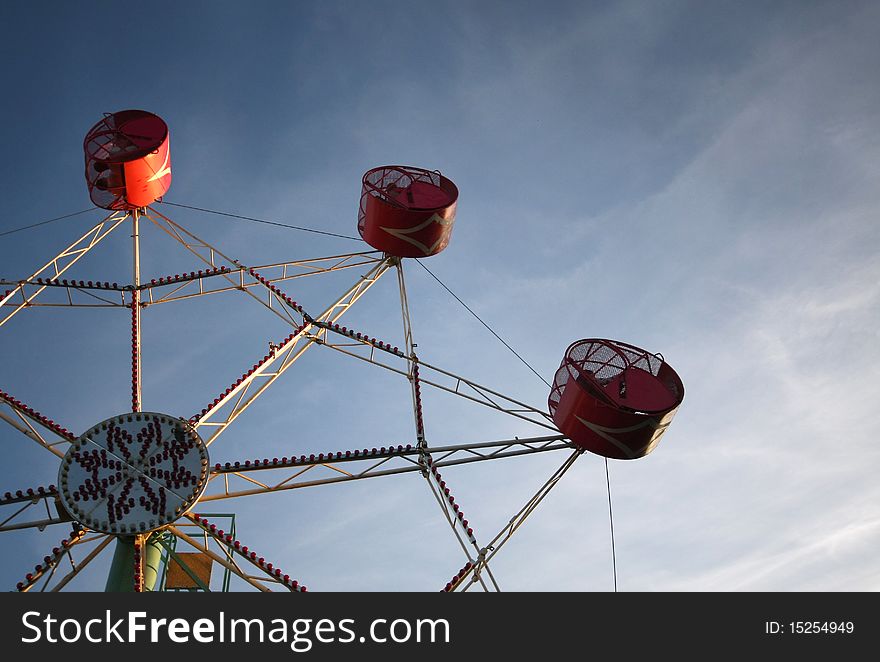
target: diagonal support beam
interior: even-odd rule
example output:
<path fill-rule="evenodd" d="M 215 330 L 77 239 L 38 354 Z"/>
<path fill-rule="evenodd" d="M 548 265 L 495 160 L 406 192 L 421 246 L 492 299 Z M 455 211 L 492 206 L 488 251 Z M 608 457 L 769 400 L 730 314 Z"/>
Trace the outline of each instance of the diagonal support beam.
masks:
<path fill-rule="evenodd" d="M 125 292 L 131 289 L 130 285 L 121 286 L 115 283 L 105 282 L 54 280 L 40 278 L 38 281 L 11 281 L 0 279 L 0 290 L 5 291 L 6 287 L 23 285 L 32 287 L 45 286 L 44 291 L 38 299 L 34 299 L 27 305 L 31 308 L 46 307 L 103 308 L 116 308 L 125 306 Z"/>
<path fill-rule="evenodd" d="M 432 456 L 426 455 L 430 468 L 427 478 L 429 486 L 447 521 L 465 553 L 467 560 L 466 568 L 474 566 L 482 551 L 473 529 L 442 476 L 438 469 L 434 464 Z M 486 564 L 485 569 L 492 587 L 497 593 L 501 590 L 495 578 Z M 485 592 L 491 589 L 480 575 L 476 577 Z M 474 557 L 464 542 L 465 538 L 475 551 Z"/>
<path fill-rule="evenodd" d="M 291 578 L 255 552 L 244 546 L 231 535 L 218 528 L 204 517 L 187 513 L 186 517 L 222 546 L 230 556 L 236 554 L 267 576 L 270 581 L 279 583 L 292 592 L 307 592 L 307 588 Z"/>
<path fill-rule="evenodd" d="M 266 356 L 222 395 L 200 414 L 191 418 L 196 428 L 204 428 L 203 435 L 206 445 L 213 443 L 217 437 L 311 347 L 315 340 L 320 340 L 326 332 L 326 328 L 315 326 L 313 322 L 332 323 L 341 318 L 349 308 L 367 292 L 390 267 L 390 260 L 384 260 L 363 276 L 341 296 L 316 318 L 309 317 L 293 334 L 283 341 L 283 346 Z M 314 326 L 316 330 L 312 335 L 306 335 Z M 221 411 L 229 402 L 232 406 Z"/>
<path fill-rule="evenodd" d="M 300 323 L 292 314 L 291 309 L 271 287 L 253 275 L 253 269 L 247 269 L 236 260 L 225 254 L 217 248 L 193 234 L 169 218 L 149 206 L 142 214 L 149 220 L 213 270 L 218 269 L 218 276 L 226 281 L 235 288 L 243 292 L 264 306 L 287 323 L 296 326 Z M 258 283 L 266 287 L 268 294 L 266 302 L 251 290 Z M 222 269 L 228 265 L 221 264 L 218 257 L 230 264 L 235 265 L 236 270 Z"/>
<path fill-rule="evenodd" d="M 155 279 L 141 285 L 143 306 L 186 300 L 192 298 L 245 289 L 262 289 L 266 287 L 261 281 L 248 279 L 249 269 L 242 267 L 232 269 L 219 267 L 215 267 L 201 274 L 181 274 Z M 328 257 L 255 266 L 251 268 L 263 275 L 269 284 L 273 285 L 306 277 L 320 275 L 360 267 L 370 267 L 382 261 L 382 256 L 373 252 L 362 252 Z M 217 278 L 224 272 L 228 274 L 230 278 Z M 270 305 L 276 298 L 268 298 Z"/>
<path fill-rule="evenodd" d="M 0 410 L 0 420 L 4 421 L 47 450 L 59 457 L 63 457 L 63 453 L 54 446 L 59 444 L 73 441 L 77 438 L 72 432 L 36 410 L 22 402 L 10 394 L 0 389 L 0 405 L 4 404 L 12 411 L 11 415 Z M 37 425 L 60 437 L 63 441 L 50 443 L 39 430 Z"/>
<path fill-rule="evenodd" d="M 97 546 L 78 563 L 74 562 L 72 557 L 68 551 L 68 555 L 71 561 L 72 568 L 70 572 L 61 579 L 55 586 L 50 589 L 50 592 L 58 592 L 63 588 L 97 557 L 111 542 L 115 540 L 115 536 L 106 535 Z"/>
<path fill-rule="evenodd" d="M 55 280 L 71 267 L 129 217 L 128 213 L 115 211 L 97 224 L 28 277 L 22 281 L 14 288 L 0 295 L 0 326 L 2 326 L 20 311 L 29 306 L 38 295 L 46 289 L 47 285 L 40 283 L 38 279 Z M 37 285 L 30 285 L 32 281 L 37 281 Z"/>
<path fill-rule="evenodd" d="M 467 542 L 479 553 L 480 548 L 473 529 L 465 518 L 463 512 L 433 462 L 433 457 L 427 450 L 427 441 L 423 415 L 419 361 L 415 350 L 417 346 L 414 342 L 402 261 L 397 259 L 396 265 L 406 352 L 408 359 L 408 378 L 410 383 L 419 461 L 421 472 L 453 533 L 467 559 L 468 566 L 475 561 Z M 499 590 L 497 584 L 486 568 L 495 589 Z M 481 584 L 486 592 L 490 588 L 481 580 Z"/>
<path fill-rule="evenodd" d="M 5 531 L 37 527 L 42 531 L 47 525 L 52 524 L 70 522 L 70 518 L 58 503 L 58 491 L 54 485 L 49 485 L 47 489 L 41 486 L 24 490 L 18 490 L 14 493 L 6 492 L 0 499 L 0 506 L 17 505 L 21 504 L 17 510 L 0 521 L 0 531 Z M 45 510 L 46 517 L 40 519 L 25 521 L 21 521 L 22 516 L 26 513 L 33 517 L 30 513 L 30 509 L 41 504 Z M 57 514 L 53 515 L 50 504 L 55 503 Z"/>
<path fill-rule="evenodd" d="M 370 478 L 403 474 L 424 471 L 419 459 L 423 452 L 431 453 L 433 460 L 432 467 L 440 468 L 522 456 L 545 452 L 575 448 L 573 443 L 561 435 L 542 437 L 504 440 L 469 444 L 429 447 L 423 451 L 413 446 L 386 449 L 360 450 L 296 457 L 241 461 L 235 463 L 215 464 L 210 477 L 211 485 L 223 484 L 222 492 L 205 493 L 198 501 L 205 502 L 263 494 Z M 280 473 L 282 478 L 272 477 Z"/>
<path fill-rule="evenodd" d="M 29 592 L 48 572 L 47 583 L 50 581 L 59 563 L 63 557 L 69 553 L 69 548 L 76 544 L 85 536 L 86 532 L 84 529 L 79 529 L 68 538 L 61 541 L 58 547 L 53 548 L 52 553 L 44 557 L 42 563 L 37 564 L 32 572 L 27 573 L 23 581 L 18 582 L 16 589 L 20 592 Z"/>
<path fill-rule="evenodd" d="M 429 364 L 419 359 L 420 383 L 449 393 L 552 431 L 558 432 L 549 413 L 510 397 L 467 378 Z M 402 355 L 387 349 L 382 352 L 375 351 L 377 347 L 365 340 L 354 343 L 349 342 L 335 343 L 327 339 L 320 341 L 321 345 L 350 357 L 369 363 L 410 379 L 411 373 L 382 360 L 387 355 Z"/>
<path fill-rule="evenodd" d="M 449 592 L 463 586 L 463 590 L 467 590 L 472 583 L 479 580 L 480 573 L 488 567 L 488 563 L 510 539 L 541 502 L 558 483 L 585 450 L 576 447 L 558 470 L 541 487 L 509 521 L 485 548 L 481 549 L 476 563 L 469 567 L 465 566 L 443 590 Z"/>

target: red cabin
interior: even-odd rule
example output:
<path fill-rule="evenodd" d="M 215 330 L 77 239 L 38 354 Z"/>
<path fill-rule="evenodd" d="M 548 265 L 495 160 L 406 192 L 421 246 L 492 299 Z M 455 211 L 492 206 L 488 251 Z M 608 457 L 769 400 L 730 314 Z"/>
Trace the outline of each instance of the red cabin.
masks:
<path fill-rule="evenodd" d="M 162 119 L 151 113 L 140 110 L 125 110 L 107 115 L 89 131 L 84 141 L 85 163 L 85 174 L 90 197 L 94 205 L 111 210 L 129 210 L 147 206 L 165 194 L 171 185 L 171 171 L 168 127 Z"/>
<path fill-rule="evenodd" d="M 575 342 L 569 347 L 555 376 L 549 399 L 549 409 L 558 428 L 578 446 L 602 456 L 617 459 L 635 459 L 647 455 L 657 444 L 670 423 L 683 399 L 684 387 L 678 375 L 665 361 L 662 356 L 622 342 L 602 339 L 586 339 Z"/>
<path fill-rule="evenodd" d="M 454 221 L 458 192 L 454 183 L 438 172 L 407 166 L 382 166 L 370 170 L 364 175 L 358 222 L 360 236 L 371 246 L 388 254 L 400 257 L 426 257 L 440 252 L 448 245 Z"/>

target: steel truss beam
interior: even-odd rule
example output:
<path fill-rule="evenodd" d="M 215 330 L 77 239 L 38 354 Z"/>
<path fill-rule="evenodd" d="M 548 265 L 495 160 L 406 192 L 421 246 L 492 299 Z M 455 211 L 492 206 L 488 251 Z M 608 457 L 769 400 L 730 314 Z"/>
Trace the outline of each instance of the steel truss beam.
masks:
<path fill-rule="evenodd" d="M 369 478 L 424 471 L 419 459 L 421 452 L 416 446 L 405 450 L 390 449 L 383 453 L 379 451 L 362 455 L 360 449 L 356 457 L 352 451 L 328 454 L 323 459 L 292 459 L 286 463 L 272 464 L 270 460 L 249 466 L 244 463 L 215 466 L 210 477 L 208 492 L 200 498 L 199 503 L 282 491 Z M 467 444 L 430 447 L 423 449 L 432 455 L 434 466 L 439 468 L 571 448 L 575 446 L 561 435 L 521 439 L 513 439 Z M 211 493 L 211 485 L 215 485 L 222 480 L 222 491 Z M 285 472 L 283 476 L 276 475 L 281 471 Z M 348 470 L 347 465 L 357 465 Z"/>
<path fill-rule="evenodd" d="M 24 308 L 34 305 L 33 300 L 49 286 L 40 284 L 37 279 L 56 280 L 67 270 L 130 216 L 125 212 L 115 212 L 110 214 L 27 278 L 21 281 L 12 289 L 0 296 L 0 327 Z"/>
<path fill-rule="evenodd" d="M 209 446 L 241 413 L 312 346 L 313 342 L 304 342 L 300 347 L 300 342 L 313 327 L 313 322 L 334 323 L 343 316 L 352 305 L 372 287 L 391 265 L 390 260 L 382 260 L 317 317 L 303 323 L 279 350 L 274 350 L 259 363 L 250 374 L 244 377 L 204 413 L 199 416 L 195 424 L 195 428 L 206 428 L 210 433 L 204 442 Z M 320 339 L 326 332 L 326 328 L 316 327 L 311 339 Z M 224 413 L 220 412 L 227 403 L 233 403 Z M 255 385 L 259 379 L 261 384 Z"/>
<path fill-rule="evenodd" d="M 0 532 L 25 529 L 28 528 L 37 528 L 42 531 L 46 526 L 65 523 L 70 521 L 69 519 L 56 517 L 52 517 L 42 519 L 10 524 L 5 523 L 0 526 Z M 14 517 L 21 513 L 24 509 L 23 509 L 14 514 Z"/>
<path fill-rule="evenodd" d="M 500 550 L 559 481 L 585 450 L 575 447 L 572 453 L 559 468 L 509 521 L 485 548 L 481 549 L 476 564 L 464 567 L 445 590 L 452 591 L 461 586 L 466 591 L 475 582 L 479 580 L 479 576 L 483 569 L 488 569 L 488 563 Z"/>
<path fill-rule="evenodd" d="M 114 286 L 108 283 L 108 287 L 97 285 L 88 286 L 84 281 L 82 285 L 72 280 L 66 284 L 62 281 L 45 281 L 41 283 L 36 281 L 16 281 L 0 280 L 0 288 L 23 285 L 35 288 L 44 287 L 44 292 L 39 300 L 32 300 L 27 306 L 31 308 L 46 307 L 101 308 L 117 308 L 127 306 L 125 294 L 130 288 L 129 286 Z M 56 300 L 47 300 L 54 292 Z"/>
<path fill-rule="evenodd" d="M 558 431 L 549 414 L 537 408 L 502 394 L 467 378 L 429 364 L 419 359 L 420 379 L 421 383 L 458 396 L 479 404 L 526 421 L 555 432 Z M 352 341 L 350 337 L 346 337 L 347 342 L 334 343 L 327 340 L 314 340 L 320 344 L 341 353 L 383 368 L 410 379 L 410 371 L 399 368 L 379 359 L 387 355 L 394 355 L 393 351 L 377 352 L 375 346 L 365 341 Z"/>
<path fill-rule="evenodd" d="M 132 217 L 132 223 L 133 289 L 130 305 L 131 309 L 131 327 L 132 331 L 131 342 L 132 351 L 131 362 L 132 388 L 131 392 L 132 412 L 141 412 L 142 394 L 141 341 L 141 307 L 139 303 L 140 269 L 139 210 L 134 210 Z"/>
<path fill-rule="evenodd" d="M 57 489 L 53 484 L 46 488 L 42 487 L 19 490 L 14 493 L 8 491 L 0 497 L 0 506 L 18 506 L 17 510 L 0 521 L 0 531 L 14 530 L 37 527 L 41 530 L 50 524 L 70 522 L 70 518 L 58 503 L 58 494 Z M 29 511 L 33 506 L 38 506 L 42 502 L 47 516 L 20 522 L 20 517 L 27 513 L 32 516 Z M 55 504 L 56 514 L 53 513 L 50 507 L 50 501 Z"/>
<path fill-rule="evenodd" d="M 30 528 L 38 528 L 42 531 L 48 525 L 70 522 L 70 517 L 63 514 L 52 515 L 49 505 L 50 500 L 56 504 L 56 494 L 53 492 L 49 494 L 38 494 L 31 496 L 27 499 L 16 499 L 4 500 L 4 505 L 10 505 L 19 503 L 23 504 L 14 512 L 0 522 L 0 532 Z M 46 516 L 38 519 L 30 519 L 23 522 L 18 519 L 33 507 L 41 503 L 45 504 Z"/>
<path fill-rule="evenodd" d="M 417 444 L 419 467 L 452 532 L 468 560 L 468 566 L 474 561 L 468 543 L 478 552 L 479 548 L 473 530 L 464 519 L 464 515 L 444 481 L 441 482 L 440 474 L 429 451 L 424 421 L 421 397 L 421 384 L 419 364 L 412 329 L 402 261 L 397 259 L 396 267 L 405 343 L 405 353 L 408 359 L 407 374 L 410 386 Z M 488 591 L 489 587 L 480 579 L 484 590 Z M 487 571 L 493 583 L 494 579 Z"/>
<path fill-rule="evenodd" d="M 205 584 L 201 578 L 191 569 L 186 561 L 178 555 L 176 551 L 164 536 L 157 536 L 157 542 L 163 549 L 166 553 L 165 562 L 167 568 L 171 561 L 174 561 L 195 584 L 197 587 L 206 592 L 211 592 L 210 586 Z"/>
<path fill-rule="evenodd" d="M 253 276 L 253 269 L 249 269 L 210 244 L 195 235 L 151 207 L 147 207 L 143 215 L 159 228 L 212 269 L 220 269 L 218 277 L 225 280 L 234 288 L 243 292 L 267 308 L 287 323 L 297 327 L 300 323 L 293 315 L 293 311 L 270 287 Z M 267 296 L 265 300 L 251 291 L 257 284 L 266 288 Z M 230 264 L 235 265 L 238 278 L 234 277 L 230 271 L 222 269 Z M 224 259 L 228 264 L 220 264 L 217 257 Z"/>
<path fill-rule="evenodd" d="M 56 446 L 68 443 L 76 439 L 75 435 L 52 420 L 0 390 L 0 406 L 5 404 L 12 413 L 8 413 L 0 409 L 0 419 L 60 458 L 64 455 Z M 37 426 L 49 431 L 61 438 L 60 441 L 48 441 Z"/>
<path fill-rule="evenodd" d="M 225 292 L 266 287 L 262 282 L 250 279 L 248 267 L 235 267 L 224 272 L 208 273 L 195 277 L 184 274 L 175 278 L 170 277 L 162 282 L 149 282 L 141 285 L 143 306 L 179 301 L 197 297 Z M 373 266 L 382 261 L 382 257 L 374 252 L 363 252 L 327 257 L 254 266 L 252 269 L 260 273 L 268 283 L 275 284 L 301 278 L 366 266 Z M 267 303 L 271 306 L 278 299 L 270 294 Z M 231 284 L 228 278 L 221 278 L 225 274 L 233 279 L 236 284 Z"/>
<path fill-rule="evenodd" d="M 51 554 L 44 557 L 42 563 L 36 564 L 33 571 L 27 573 L 23 581 L 18 583 L 17 588 L 19 592 L 28 592 L 32 589 L 45 577 L 41 591 L 44 591 L 54 575 L 62 558 L 69 555 L 70 549 L 81 541 L 87 532 L 83 529 L 78 529 L 68 538 L 61 541 L 58 547 L 54 547 Z"/>
<path fill-rule="evenodd" d="M 235 540 L 233 536 L 216 527 L 205 518 L 195 514 L 189 513 L 185 517 L 198 527 L 208 536 L 216 542 L 232 564 L 238 567 L 234 557 L 237 555 L 265 575 L 260 578 L 277 584 L 293 592 L 305 592 L 306 588 L 294 580 L 290 579 L 289 575 L 284 575 L 281 570 L 245 546 L 241 546 L 240 542 Z M 246 577 L 239 568 L 239 576 Z"/>
<path fill-rule="evenodd" d="M 77 281 L 12 281 L 0 279 L 0 288 L 22 284 L 34 287 L 45 287 L 41 300 L 32 300 L 28 307 L 130 308 L 132 298 L 135 292 L 140 292 L 139 302 L 142 307 L 185 300 L 207 295 L 265 287 L 264 283 L 250 278 L 248 267 L 235 267 L 216 272 L 206 271 L 200 274 L 180 274 L 152 280 L 139 285 Z M 365 266 L 372 266 L 381 261 L 382 257 L 374 252 L 363 252 L 255 266 L 251 268 L 265 276 L 268 283 L 275 284 L 291 280 Z M 277 297 L 271 296 L 267 298 L 267 305 L 277 304 Z M 44 301 L 53 292 L 57 293 L 56 300 Z M 234 284 L 222 276 L 227 276 L 235 280 Z"/>
<path fill-rule="evenodd" d="M 68 557 L 72 567 L 70 572 L 66 575 L 53 587 L 48 591 L 53 592 L 57 592 L 61 590 L 100 554 L 116 537 L 108 535 L 103 535 L 81 540 L 79 544 L 85 543 L 93 540 L 100 539 L 100 543 L 77 564 L 73 559 L 72 554 L 68 553 Z M 44 586 L 42 590 L 44 590 L 48 587 Z"/>

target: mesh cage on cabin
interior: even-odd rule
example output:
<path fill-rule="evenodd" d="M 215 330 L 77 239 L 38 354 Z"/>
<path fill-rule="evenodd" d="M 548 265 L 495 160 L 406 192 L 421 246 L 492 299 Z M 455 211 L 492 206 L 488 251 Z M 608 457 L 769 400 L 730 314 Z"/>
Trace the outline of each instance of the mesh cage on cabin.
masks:
<path fill-rule="evenodd" d="M 554 414 L 568 382 L 579 377 L 593 377 L 589 381 L 604 386 L 628 368 L 637 368 L 657 377 L 664 362 L 662 357 L 651 354 L 637 347 L 616 341 L 597 339 L 580 340 L 569 347 L 555 376 L 549 400 L 550 413 Z M 665 385 L 675 394 L 678 390 L 671 380 L 663 380 Z M 595 388 L 590 391 L 601 399 L 607 399 L 604 393 Z"/>
<path fill-rule="evenodd" d="M 366 209 L 368 196 L 376 197 L 388 204 L 403 209 L 407 208 L 394 194 L 399 191 L 408 188 L 415 182 L 424 182 L 429 183 L 439 188 L 443 188 L 442 183 L 443 179 L 439 172 L 426 170 L 408 166 L 386 166 L 370 170 L 363 176 L 363 188 L 359 206 L 358 223 L 359 232 L 363 235 L 366 218 Z"/>

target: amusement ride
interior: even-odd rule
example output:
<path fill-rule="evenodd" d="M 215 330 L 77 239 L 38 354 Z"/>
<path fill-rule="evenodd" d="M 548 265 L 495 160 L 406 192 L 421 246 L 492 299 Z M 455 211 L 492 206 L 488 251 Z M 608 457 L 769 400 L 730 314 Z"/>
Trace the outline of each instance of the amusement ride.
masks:
<path fill-rule="evenodd" d="M 411 166 L 391 165 L 372 168 L 363 176 L 356 228 L 369 250 L 258 266 L 241 262 L 160 212 L 159 204 L 172 183 L 169 130 L 162 118 L 140 109 L 106 114 L 84 137 L 85 177 L 91 202 L 108 214 L 25 278 L 0 281 L 0 334 L 13 332 L 16 316 L 50 299 L 57 306 L 119 307 L 130 319 L 130 408 L 81 430 L 70 430 L 17 397 L 13 384 L 0 384 L 0 420 L 57 457 L 57 475 L 38 484 L 0 491 L 0 531 L 10 535 L 37 527 L 53 540 L 36 564 L 23 564 L 17 591 L 59 591 L 112 545 L 106 591 L 229 590 L 232 575 L 257 590 L 306 591 L 307 573 L 295 578 L 238 539 L 234 514 L 212 512 L 218 504 L 296 489 L 411 473 L 424 481 L 463 554 L 463 566 L 424 589 L 500 591 L 490 562 L 584 452 L 622 461 L 643 457 L 655 448 L 683 400 L 683 382 L 662 356 L 618 340 L 590 338 L 575 341 L 566 349 L 552 381 L 546 408 L 535 407 L 421 359 L 414 339 L 404 274 L 406 262 L 425 259 L 446 249 L 451 240 L 459 193 L 455 184 L 439 172 Z M 224 462 L 212 460 L 214 442 L 313 346 L 321 346 L 408 381 L 413 421 L 411 443 L 316 453 L 300 448 L 297 454 Z M 270 339 L 268 352 L 197 412 L 154 411 L 142 394 L 142 320 L 151 306 L 229 292 L 253 299 L 289 328 L 286 336 Z M 565 459 L 497 534 L 478 537 L 445 474 L 446 467 L 544 453 L 558 450 Z M 425 426 L 422 393 L 434 388 L 545 429 L 541 436 L 452 444 L 432 438 Z M 400 346 L 343 324 L 343 317 L 382 276 L 396 277 L 403 329 Z M 71 280 L 64 275 L 114 231 L 131 231 L 131 282 Z M 199 270 L 160 277 L 141 274 L 141 234 L 146 227 L 158 230 L 198 259 Z M 347 290 L 318 309 L 307 309 L 295 300 L 298 280 L 351 269 L 361 272 Z M 70 531 L 62 540 L 52 532 Z"/>

